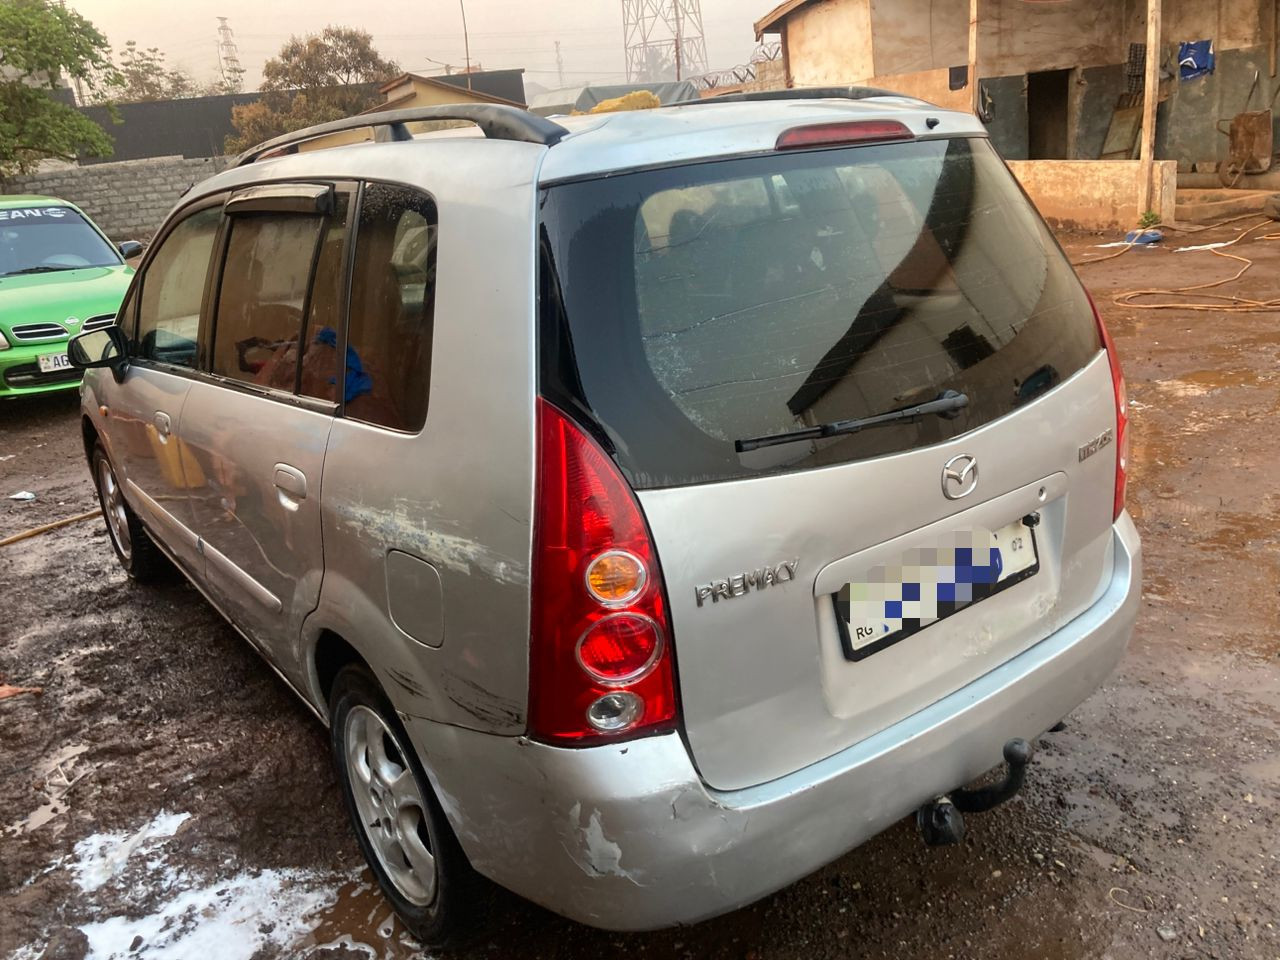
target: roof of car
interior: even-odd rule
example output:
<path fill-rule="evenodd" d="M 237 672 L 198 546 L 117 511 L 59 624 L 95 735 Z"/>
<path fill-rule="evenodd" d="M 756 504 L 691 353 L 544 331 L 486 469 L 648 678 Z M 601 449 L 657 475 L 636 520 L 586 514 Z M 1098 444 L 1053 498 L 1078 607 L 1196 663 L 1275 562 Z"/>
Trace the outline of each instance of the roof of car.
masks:
<path fill-rule="evenodd" d="M 37 195 L 5 195 L 0 197 L 0 209 L 10 209 L 18 207 L 28 208 L 32 207 L 51 206 L 73 207 L 75 205 L 67 201 L 52 197 Z"/>
<path fill-rule="evenodd" d="M 816 96 L 810 91 L 793 99 L 755 100 L 702 100 L 656 109 L 533 119 L 538 125 L 522 125 L 523 111 L 483 116 L 478 122 L 483 125 L 497 117 L 498 128 L 467 127 L 415 134 L 410 143 L 403 142 L 403 128 L 394 147 L 427 150 L 460 140 L 487 140 L 494 150 L 527 150 L 545 136 L 539 181 L 549 183 L 635 169 L 775 151 L 781 131 L 802 125 L 863 120 L 898 120 L 917 138 L 988 136 L 976 117 L 887 92 L 860 91 L 860 100 L 844 96 Z M 237 167 L 215 179 L 218 187 L 253 182 L 255 165 L 270 163 L 276 176 L 290 166 L 303 166 L 314 176 L 315 164 L 293 164 L 288 156 L 270 156 L 292 145 L 283 137 L 242 156 Z M 347 173 L 366 165 L 375 174 L 370 152 L 393 144 L 366 142 L 297 154 L 296 158 L 328 156 L 334 168 Z M 384 124 L 411 123 L 420 118 L 405 111 L 385 114 Z M 298 133 L 298 140 L 328 133 L 332 123 Z M 363 118 L 339 121 L 345 128 Z"/>
<path fill-rule="evenodd" d="M 974 115 L 946 110 L 916 99 L 874 92 L 858 100 L 836 95 L 763 100 L 705 100 L 653 109 L 543 119 L 500 106 L 428 108 L 437 113 L 398 111 L 385 114 L 376 127 L 393 127 L 391 142 L 371 141 L 291 153 L 290 146 L 333 132 L 333 128 L 369 128 L 376 115 L 322 125 L 267 142 L 241 156 L 235 166 L 203 182 L 191 197 L 287 177 L 390 178 L 414 183 L 419 172 L 432 170 L 433 190 L 452 180 L 454 189 L 476 190 L 487 176 L 509 181 L 510 168 L 503 160 L 504 155 L 522 154 L 525 169 L 536 169 L 540 185 L 646 168 L 669 166 L 721 158 L 773 153 L 783 130 L 806 125 L 865 120 L 898 121 L 917 139 L 988 135 Z M 467 109 L 477 114 L 480 125 L 415 134 L 406 141 L 404 124 L 439 118 L 459 119 Z M 456 164 L 469 165 L 464 178 L 454 177 Z M 477 164 L 477 149 L 487 160 Z"/>
<path fill-rule="evenodd" d="M 794 126 L 858 120 L 897 120 L 906 126 L 916 138 L 987 134 L 974 115 L 949 111 L 909 97 L 885 96 L 853 100 L 841 98 L 728 102 L 704 101 L 672 107 L 550 119 L 566 128 L 570 133 L 548 152 L 540 172 L 543 183 L 626 169 L 680 163 L 716 157 L 775 151 L 779 133 Z"/>

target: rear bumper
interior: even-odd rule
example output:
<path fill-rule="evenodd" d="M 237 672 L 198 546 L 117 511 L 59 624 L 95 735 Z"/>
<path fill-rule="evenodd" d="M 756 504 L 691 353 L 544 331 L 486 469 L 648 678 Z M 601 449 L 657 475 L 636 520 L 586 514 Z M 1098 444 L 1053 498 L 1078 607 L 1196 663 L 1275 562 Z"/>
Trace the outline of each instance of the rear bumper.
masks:
<path fill-rule="evenodd" d="M 607 929 L 640 930 L 693 922 L 743 906 L 806 875 L 864 841 L 935 796 L 967 782 L 1000 763 L 1002 745 L 1013 736 L 1032 739 L 1065 716 L 1097 688 L 1124 654 L 1140 603 L 1141 555 L 1138 534 L 1127 514 L 1115 525 L 1115 560 L 1111 582 L 1095 604 L 1052 636 L 967 686 L 885 730 L 818 763 L 766 784 L 731 792 L 711 791 L 702 783 L 678 734 L 583 750 L 553 748 L 518 738 L 503 738 L 408 718 L 407 722 L 465 851 L 478 871 L 527 898 L 578 921 Z"/>

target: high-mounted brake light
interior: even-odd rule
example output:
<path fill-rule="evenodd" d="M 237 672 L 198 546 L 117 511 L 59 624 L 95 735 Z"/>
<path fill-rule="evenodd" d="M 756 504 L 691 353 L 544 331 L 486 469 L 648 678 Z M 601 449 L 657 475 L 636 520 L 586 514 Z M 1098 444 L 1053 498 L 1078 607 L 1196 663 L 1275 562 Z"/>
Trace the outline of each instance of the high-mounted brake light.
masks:
<path fill-rule="evenodd" d="M 1118 519 L 1125 507 L 1127 491 L 1127 472 L 1129 456 L 1128 414 L 1126 385 L 1115 345 L 1090 294 L 1089 300 L 1104 348 L 1108 357 L 1115 399 L 1116 421 L 1115 434 L 1116 464 L 1113 509 L 1113 522 Z"/>
<path fill-rule="evenodd" d="M 791 128 L 780 134 L 776 142 L 775 149 L 784 150 L 858 143 L 907 140 L 914 136 L 908 127 L 896 120 L 861 120 L 815 124 Z"/>
<path fill-rule="evenodd" d="M 673 654 L 663 584 L 656 553 L 637 500 L 623 477 L 606 453 L 559 410 L 540 398 L 538 402 L 538 472 L 533 559 L 530 666 L 530 732 L 535 738 L 564 745 L 581 745 L 673 729 L 676 717 Z"/>

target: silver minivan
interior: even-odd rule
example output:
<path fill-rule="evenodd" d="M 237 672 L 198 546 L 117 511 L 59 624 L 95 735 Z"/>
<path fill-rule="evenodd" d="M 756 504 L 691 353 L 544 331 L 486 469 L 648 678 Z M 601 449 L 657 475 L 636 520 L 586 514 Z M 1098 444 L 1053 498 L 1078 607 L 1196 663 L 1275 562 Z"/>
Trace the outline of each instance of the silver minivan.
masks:
<path fill-rule="evenodd" d="M 341 120 L 266 143 L 188 193 L 157 233 L 113 327 L 74 340 L 72 360 L 90 370 L 83 384 L 83 440 L 119 561 L 140 582 L 176 565 L 326 723 L 356 835 L 387 897 L 416 936 L 438 944 L 466 918 L 481 876 L 579 922 L 622 931 L 690 923 L 739 907 L 797 880 L 914 811 L 930 843 L 958 840 L 966 812 L 987 808 L 1018 789 L 1033 741 L 1094 691 L 1123 655 L 1140 601 L 1140 542 L 1125 506 L 1127 412 L 1121 370 L 1105 327 L 1062 253 L 974 118 L 872 89 L 739 96 L 641 111 L 550 120 L 497 105 L 424 108 Z M 963 788 L 1006 762 L 1000 783 Z"/>

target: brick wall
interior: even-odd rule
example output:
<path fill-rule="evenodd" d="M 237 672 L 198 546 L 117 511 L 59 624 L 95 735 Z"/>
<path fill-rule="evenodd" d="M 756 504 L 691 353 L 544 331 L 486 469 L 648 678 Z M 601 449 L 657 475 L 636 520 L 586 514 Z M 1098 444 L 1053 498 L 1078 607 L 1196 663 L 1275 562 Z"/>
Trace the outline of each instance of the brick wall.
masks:
<path fill-rule="evenodd" d="M 76 203 L 116 242 L 127 239 L 146 240 L 152 236 L 163 219 L 190 186 L 226 168 L 232 160 L 225 157 L 187 159 L 175 156 L 106 163 L 59 169 L 11 179 L 2 185 L 5 194 L 34 194 L 58 197 Z"/>

